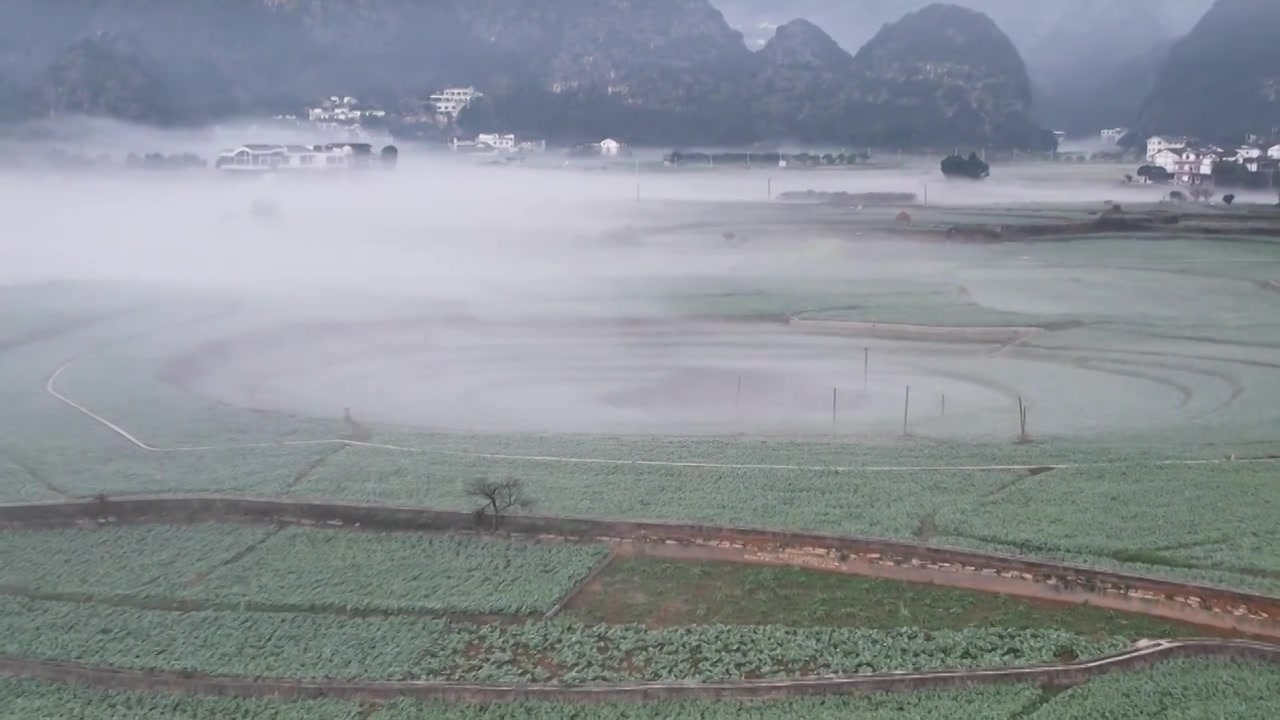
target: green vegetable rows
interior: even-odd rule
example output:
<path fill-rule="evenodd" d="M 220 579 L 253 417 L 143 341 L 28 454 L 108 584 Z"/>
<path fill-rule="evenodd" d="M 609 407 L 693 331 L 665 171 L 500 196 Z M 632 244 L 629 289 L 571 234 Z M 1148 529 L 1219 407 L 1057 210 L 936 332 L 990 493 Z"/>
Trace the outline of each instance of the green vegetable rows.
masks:
<path fill-rule="evenodd" d="M 847 720 L 938 720 L 1268 720 L 1280 716 L 1280 669 L 1213 661 L 1177 661 L 1146 671 L 1105 676 L 1057 695 L 1027 685 L 885 695 L 816 698 L 759 702 L 707 701 L 588 705 L 544 703 L 476 705 L 441 705 L 399 700 L 380 707 L 351 702 L 319 701 L 248 700 L 210 697 L 178 697 L 92 690 L 25 680 L 0 680 L 0 720 L 40 720 L 73 717 L 83 720 L 366 720 L 664 720 L 693 717 L 702 720 Z"/>
<path fill-rule="evenodd" d="M 244 548 L 266 537 L 272 531 L 268 526 L 200 525 L 196 526 L 157 526 L 111 527 L 96 529 L 17 530 L 0 533 L 0 585 L 57 592 L 167 596 L 184 592 L 190 579 L 209 572 Z"/>
<path fill-rule="evenodd" d="M 0 533 L 0 585 L 47 592 L 195 600 L 222 605 L 245 604 L 319 610 L 357 609 L 486 614 L 525 614 L 546 612 L 608 553 L 604 545 L 517 542 L 504 539 L 408 533 L 370 533 L 293 527 L 277 531 L 265 526 L 209 525 L 201 526 L 141 526 Z"/>
<path fill-rule="evenodd" d="M 531 543 L 499 539 L 411 533 L 359 533 L 289 527 L 244 559 L 215 574 L 197 594 L 219 601 L 256 601 L 271 604 L 303 604 L 317 608 L 368 608 L 488 614 L 527 614 L 547 611 L 609 552 L 602 544 Z"/>
<path fill-rule="evenodd" d="M 1059 631 L 976 629 L 949 631 L 707 626 L 661 629 L 632 626 L 584 626 L 558 622 L 535 622 L 518 626 L 478 625 L 417 617 L 356 618 L 306 613 L 199 612 L 185 613 L 9 598 L 0 598 L 0 654 L 134 668 L 283 677 L 371 679 L 443 679 L 497 682 L 560 679 L 573 682 L 682 679 L 702 680 L 1045 663 L 1063 656 L 1094 656 L 1121 650 L 1128 644 L 1122 639 L 1094 640 Z"/>
<path fill-rule="evenodd" d="M 934 631 L 905 628 L 874 630 L 855 628 L 791 628 L 775 626 L 731 626 L 707 625 L 652 629 L 639 626 L 532 624 L 511 627 L 483 626 L 467 632 L 472 652 L 445 675 L 450 679 L 501 682 L 520 681 L 543 682 L 555 679 L 575 683 L 639 680 L 713 680 L 812 675 L 845 675 L 907 670 L 1003 666 L 1047 663 L 1063 656 L 1086 657 L 1118 652 L 1128 646 L 1122 639 L 1094 641 L 1061 631 L 976 628 Z"/>

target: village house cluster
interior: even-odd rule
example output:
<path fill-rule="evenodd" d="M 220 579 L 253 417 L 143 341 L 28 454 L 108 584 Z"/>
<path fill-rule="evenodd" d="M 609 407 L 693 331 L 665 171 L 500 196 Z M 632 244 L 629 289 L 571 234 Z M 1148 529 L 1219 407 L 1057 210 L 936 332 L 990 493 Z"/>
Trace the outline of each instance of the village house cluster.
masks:
<path fill-rule="evenodd" d="M 389 145 L 383 148 L 380 153 L 375 151 L 372 145 L 365 143 L 333 143 L 310 145 L 291 145 L 253 143 L 220 152 L 214 167 L 220 171 L 259 173 L 285 171 L 325 171 L 359 169 L 380 165 L 384 167 L 394 167 L 398 157 L 397 148 Z"/>
<path fill-rule="evenodd" d="M 1147 140 L 1145 159 L 1148 165 L 1158 167 L 1169 173 L 1178 184 L 1189 185 L 1199 185 L 1211 182 L 1214 174 L 1214 168 L 1220 163 L 1234 163 L 1240 165 L 1246 172 L 1270 174 L 1280 170 L 1280 143 L 1247 143 L 1230 150 L 1185 137 L 1153 136 Z"/>

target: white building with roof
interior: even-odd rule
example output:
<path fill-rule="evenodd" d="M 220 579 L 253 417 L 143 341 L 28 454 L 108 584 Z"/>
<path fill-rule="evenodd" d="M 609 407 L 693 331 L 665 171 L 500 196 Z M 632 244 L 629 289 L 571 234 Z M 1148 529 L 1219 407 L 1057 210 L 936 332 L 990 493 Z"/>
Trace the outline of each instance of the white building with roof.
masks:
<path fill-rule="evenodd" d="M 429 100 L 436 114 L 447 116 L 454 119 L 474 100 L 484 96 L 473 87 L 465 88 L 447 88 L 430 96 Z"/>
<path fill-rule="evenodd" d="M 1160 167 L 1172 174 L 1176 171 L 1178 162 L 1182 157 L 1182 151 L 1186 148 L 1180 147 L 1166 147 L 1153 154 L 1148 156 L 1147 160 L 1148 164 Z"/>
<path fill-rule="evenodd" d="M 1147 145 L 1146 157 L 1149 162 L 1153 160 L 1156 154 L 1164 150 L 1172 148 L 1184 148 L 1193 141 L 1185 137 L 1160 136 L 1158 135 L 1148 138 Z"/>
<path fill-rule="evenodd" d="M 1120 139 L 1130 132 L 1129 128 L 1121 127 L 1116 128 L 1103 129 L 1100 134 L 1100 139 L 1104 144 L 1113 145 L 1117 145 Z"/>

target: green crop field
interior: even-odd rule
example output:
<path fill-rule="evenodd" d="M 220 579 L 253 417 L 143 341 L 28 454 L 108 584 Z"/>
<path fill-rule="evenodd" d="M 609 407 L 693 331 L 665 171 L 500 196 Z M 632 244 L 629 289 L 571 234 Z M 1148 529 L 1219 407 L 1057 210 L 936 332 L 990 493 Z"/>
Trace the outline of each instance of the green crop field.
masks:
<path fill-rule="evenodd" d="M 218 607 L 244 606 L 288 608 L 298 611 L 361 611 L 524 615 L 547 611 L 608 553 L 603 545 L 517 542 L 502 539 L 409 533 L 367 533 L 312 529 L 229 526 L 159 526 L 0 532 L 0 585 L 14 593 L 42 596 L 86 596 L 127 605 L 130 598 L 204 605 Z"/>
<path fill-rule="evenodd" d="M 243 560 L 210 577 L 197 594 L 220 602 L 247 602 L 327 608 L 405 610 L 484 614 L 522 614 L 546 612 L 608 552 L 606 546 L 587 544 L 534 544 L 496 539 L 412 534 L 367 534 L 291 528 L 281 532 Z"/>
<path fill-rule="evenodd" d="M 272 533 L 269 527 L 207 525 L 185 527 L 147 526 L 91 530 L 71 529 L 27 531 L 19 530 L 0 533 L 0 584 L 6 587 L 55 593 L 118 594 L 141 596 L 171 596 L 185 592 L 193 579 L 217 570 L 220 564 L 233 560 L 240 551 L 267 538 Z"/>
<path fill-rule="evenodd" d="M 1125 649 L 1130 643 L 1120 638 L 1095 639 L 1055 630 L 971 629 L 927 631 L 910 628 L 878 630 L 768 626 L 699 626 L 656 628 L 540 622 L 515 625 L 475 624 L 420 617 L 348 617 L 324 614 L 221 611 L 179 612 L 0 597 L 0 653 L 52 660 L 70 660 L 118 667 L 258 676 L 400 680 L 431 679 L 489 682 L 549 681 L 706 680 L 1047 663 L 1062 658 L 1092 657 Z"/>
<path fill-rule="evenodd" d="M 615 559 L 571 600 L 563 617 L 586 623 L 639 624 L 654 626 L 701 624 L 753 625 L 778 624 L 796 627 L 836 627 L 889 628 L 912 626 L 930 630 L 996 627 L 1014 629 L 1055 628 L 1088 637 L 1167 638 L 1204 635 L 1206 630 L 1138 615 L 1082 606 L 1055 606 L 1004 595 L 826 573 L 798 568 L 757 567 L 727 563 L 679 562 L 643 557 Z"/>

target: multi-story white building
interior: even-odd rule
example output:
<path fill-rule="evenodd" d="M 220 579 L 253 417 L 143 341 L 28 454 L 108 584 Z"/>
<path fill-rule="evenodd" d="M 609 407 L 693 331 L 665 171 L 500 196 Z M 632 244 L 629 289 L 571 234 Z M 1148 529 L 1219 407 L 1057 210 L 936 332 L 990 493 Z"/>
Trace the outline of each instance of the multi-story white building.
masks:
<path fill-rule="evenodd" d="M 1149 163 L 1153 160 L 1157 153 L 1167 149 L 1176 148 L 1184 148 L 1192 142 L 1189 138 L 1183 137 L 1175 138 L 1167 136 L 1153 136 L 1147 139 L 1147 146 L 1146 157 Z"/>
<path fill-rule="evenodd" d="M 1214 166 L 1223 158 L 1217 148 L 1203 148 L 1187 147 L 1182 150 L 1180 158 L 1176 161 L 1174 173 L 1176 181 L 1181 184 L 1190 185 L 1202 184 L 1209 181 L 1212 176 Z"/>
<path fill-rule="evenodd" d="M 448 88 L 428 97 L 436 114 L 448 116 L 455 119 L 474 99 L 484 96 L 473 87 L 465 88 Z"/>
<path fill-rule="evenodd" d="M 1272 159 L 1280 160 L 1280 144 L 1276 144 L 1268 149 L 1267 156 Z"/>
<path fill-rule="evenodd" d="M 1160 167 L 1172 174 L 1176 171 L 1178 162 L 1182 157 L 1182 153 L 1185 148 L 1179 147 L 1166 147 L 1147 157 L 1148 164 Z"/>
<path fill-rule="evenodd" d="M 1120 128 L 1103 129 L 1100 134 L 1101 140 L 1104 144 L 1113 145 L 1118 144 L 1119 140 L 1130 132 L 1129 128 L 1119 127 Z"/>

